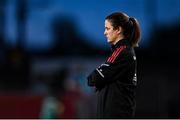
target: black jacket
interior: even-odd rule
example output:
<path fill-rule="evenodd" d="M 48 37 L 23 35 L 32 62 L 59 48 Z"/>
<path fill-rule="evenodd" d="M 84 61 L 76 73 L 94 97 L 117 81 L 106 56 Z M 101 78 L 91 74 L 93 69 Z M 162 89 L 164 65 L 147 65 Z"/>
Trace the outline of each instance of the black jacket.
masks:
<path fill-rule="evenodd" d="M 102 64 L 91 73 L 88 77 L 88 85 L 91 86 L 95 86 L 97 90 L 98 105 L 97 108 L 97 118 L 132 118 L 135 110 L 135 90 L 137 82 L 136 69 L 136 57 L 134 51 L 134 49 L 129 45 L 128 40 L 124 39 L 117 42 L 116 45 L 112 46 L 112 53 L 104 64 Z"/>

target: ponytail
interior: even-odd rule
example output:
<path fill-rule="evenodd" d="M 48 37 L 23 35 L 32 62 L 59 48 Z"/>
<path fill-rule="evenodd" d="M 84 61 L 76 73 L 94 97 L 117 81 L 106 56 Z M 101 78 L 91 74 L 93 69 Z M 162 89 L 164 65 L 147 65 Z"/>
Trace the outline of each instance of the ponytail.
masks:
<path fill-rule="evenodd" d="M 138 21 L 134 18 L 131 18 L 130 16 L 129 21 L 130 22 L 132 22 L 132 26 L 129 32 L 130 32 L 129 38 L 128 38 L 130 43 L 132 47 L 138 47 L 138 44 L 140 40 L 140 29 Z"/>

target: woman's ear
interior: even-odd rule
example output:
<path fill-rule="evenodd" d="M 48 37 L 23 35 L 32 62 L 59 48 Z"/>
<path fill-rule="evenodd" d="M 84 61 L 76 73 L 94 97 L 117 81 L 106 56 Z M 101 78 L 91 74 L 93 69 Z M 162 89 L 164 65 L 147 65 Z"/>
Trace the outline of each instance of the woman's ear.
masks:
<path fill-rule="evenodd" d="M 120 34 L 124 31 L 121 30 L 123 30 L 121 26 L 119 26 L 117 30 L 117 33 Z"/>

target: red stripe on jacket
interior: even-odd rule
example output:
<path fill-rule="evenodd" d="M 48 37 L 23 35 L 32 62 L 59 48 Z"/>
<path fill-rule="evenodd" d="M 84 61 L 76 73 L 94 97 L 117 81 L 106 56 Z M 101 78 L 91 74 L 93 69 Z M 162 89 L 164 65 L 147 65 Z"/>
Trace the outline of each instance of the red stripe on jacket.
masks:
<path fill-rule="evenodd" d="M 108 59 L 107 62 L 109 62 L 113 63 L 117 57 L 126 47 L 127 46 L 121 46 L 121 47 L 116 49 L 113 53 Z"/>

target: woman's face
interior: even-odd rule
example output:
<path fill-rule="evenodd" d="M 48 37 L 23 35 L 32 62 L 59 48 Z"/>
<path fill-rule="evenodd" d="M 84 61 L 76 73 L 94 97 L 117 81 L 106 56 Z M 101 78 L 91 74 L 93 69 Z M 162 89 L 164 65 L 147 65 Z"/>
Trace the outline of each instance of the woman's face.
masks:
<path fill-rule="evenodd" d="M 113 26 L 112 26 L 110 21 L 109 20 L 105 20 L 105 28 L 104 35 L 106 36 L 108 43 L 113 44 L 115 44 L 119 39 L 120 33 L 120 29 L 114 29 Z"/>

